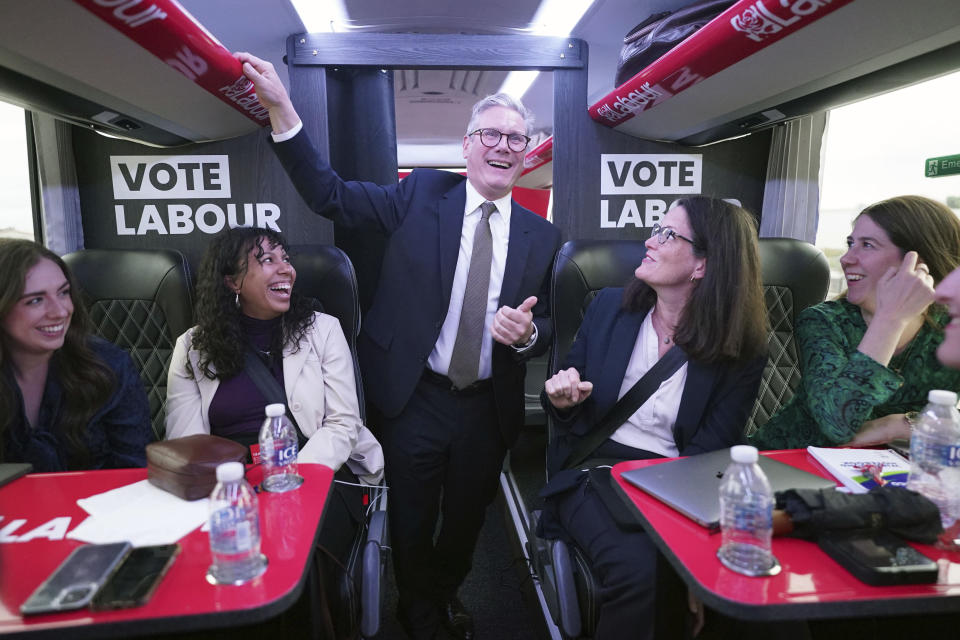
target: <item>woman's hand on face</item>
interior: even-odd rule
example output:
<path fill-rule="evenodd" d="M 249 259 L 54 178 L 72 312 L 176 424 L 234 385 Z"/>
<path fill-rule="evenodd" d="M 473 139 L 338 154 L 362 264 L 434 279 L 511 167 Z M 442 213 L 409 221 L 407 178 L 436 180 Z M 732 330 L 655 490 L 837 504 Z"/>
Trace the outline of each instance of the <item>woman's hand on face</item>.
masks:
<path fill-rule="evenodd" d="M 891 267 L 878 282 L 876 291 L 877 307 L 875 315 L 886 315 L 908 320 L 923 313 L 934 300 L 934 282 L 925 263 L 918 263 L 918 254 L 912 250 L 905 254 L 900 267 Z"/>
<path fill-rule="evenodd" d="M 581 381 L 578 370 L 572 367 L 566 370 L 561 370 L 545 382 L 545 390 L 552 405 L 558 409 L 566 409 L 579 404 L 588 398 L 592 392 L 593 384 L 587 381 Z"/>

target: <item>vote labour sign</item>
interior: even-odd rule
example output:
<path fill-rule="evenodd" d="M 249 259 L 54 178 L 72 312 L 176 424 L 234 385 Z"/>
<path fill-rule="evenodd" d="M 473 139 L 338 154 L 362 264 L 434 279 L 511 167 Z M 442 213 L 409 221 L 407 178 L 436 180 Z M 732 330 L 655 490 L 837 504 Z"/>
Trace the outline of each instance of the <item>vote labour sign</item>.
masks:
<path fill-rule="evenodd" d="M 701 193 L 703 163 L 701 154 L 601 154 L 601 179 L 600 228 L 650 227 L 659 222 L 674 200 L 688 194 L 693 195 Z"/>
<path fill-rule="evenodd" d="M 134 156 L 109 156 L 114 199 L 118 201 L 152 201 L 148 203 L 114 204 L 117 235 L 145 235 L 149 233 L 179 235 L 192 233 L 195 229 L 205 233 L 214 234 L 227 227 L 244 226 L 270 227 L 279 231 L 280 208 L 274 203 L 245 203 L 223 202 L 231 198 L 230 164 L 228 155 Z"/>

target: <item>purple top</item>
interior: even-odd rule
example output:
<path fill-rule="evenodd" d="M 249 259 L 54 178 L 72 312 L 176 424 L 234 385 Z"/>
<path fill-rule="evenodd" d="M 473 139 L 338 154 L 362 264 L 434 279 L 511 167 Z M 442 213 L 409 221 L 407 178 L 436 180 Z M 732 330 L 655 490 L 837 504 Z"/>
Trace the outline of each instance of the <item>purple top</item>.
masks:
<path fill-rule="evenodd" d="M 209 421 L 212 434 L 240 442 L 246 445 L 255 443 L 264 419 L 264 407 L 268 402 L 246 371 L 242 371 L 230 379 L 222 380 L 211 402 L 209 410 Z M 258 351 L 265 354 L 269 351 L 272 333 L 280 328 L 282 316 L 269 320 L 262 320 L 241 316 L 241 324 L 250 343 Z M 282 364 L 282 359 L 273 358 L 268 367 L 283 388 L 284 382 Z"/>

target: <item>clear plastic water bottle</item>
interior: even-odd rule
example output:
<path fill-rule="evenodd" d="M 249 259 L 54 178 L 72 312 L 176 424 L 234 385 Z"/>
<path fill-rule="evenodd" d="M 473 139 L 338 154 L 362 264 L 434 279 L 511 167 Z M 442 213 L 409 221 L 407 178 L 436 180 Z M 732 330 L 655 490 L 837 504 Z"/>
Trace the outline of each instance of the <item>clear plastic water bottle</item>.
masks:
<path fill-rule="evenodd" d="M 940 510 L 942 524 L 946 529 L 960 517 L 960 415 L 956 408 L 957 394 L 951 391 L 931 390 L 928 394 L 928 403 L 916 420 L 916 425 L 911 435 L 910 450 L 911 467 L 907 487 L 922 494 L 936 504 Z"/>
<path fill-rule="evenodd" d="M 267 560 L 261 553 L 261 538 L 259 522 L 258 501 L 255 493 L 244 477 L 244 465 L 238 462 L 227 462 L 219 465 L 216 470 L 217 483 L 210 497 L 209 537 L 212 561 L 207 577 L 216 584 L 242 584 L 259 576 L 266 570 Z"/>
<path fill-rule="evenodd" d="M 298 475 L 297 461 L 298 451 L 298 440 L 297 431 L 285 413 L 286 409 L 284 404 L 277 403 L 265 406 L 266 418 L 259 433 L 260 460 L 263 471 L 262 487 L 268 492 L 283 492 L 298 488 L 302 482 L 302 478 Z"/>
<path fill-rule="evenodd" d="M 731 448 L 731 463 L 726 469 L 719 490 L 720 494 L 722 541 L 718 556 L 723 565 L 734 571 L 751 576 L 772 575 L 779 566 L 771 552 L 773 496 L 770 484 L 757 463 L 758 451 L 754 446 L 739 445 Z"/>

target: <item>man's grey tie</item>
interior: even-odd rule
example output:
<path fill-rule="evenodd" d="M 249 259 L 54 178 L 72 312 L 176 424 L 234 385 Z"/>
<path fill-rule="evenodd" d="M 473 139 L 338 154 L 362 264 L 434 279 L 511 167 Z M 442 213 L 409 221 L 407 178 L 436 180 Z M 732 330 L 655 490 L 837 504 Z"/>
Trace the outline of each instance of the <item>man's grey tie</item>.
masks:
<path fill-rule="evenodd" d="M 497 209 L 493 202 L 486 201 L 481 206 L 481 219 L 476 228 L 473 247 L 457 334 L 448 371 L 448 376 L 457 388 L 464 388 L 477 380 L 479 375 L 480 355 L 483 331 L 485 322 L 492 254 L 492 237 L 489 220 L 490 215 Z"/>

